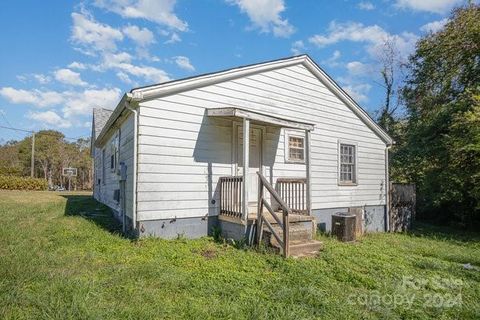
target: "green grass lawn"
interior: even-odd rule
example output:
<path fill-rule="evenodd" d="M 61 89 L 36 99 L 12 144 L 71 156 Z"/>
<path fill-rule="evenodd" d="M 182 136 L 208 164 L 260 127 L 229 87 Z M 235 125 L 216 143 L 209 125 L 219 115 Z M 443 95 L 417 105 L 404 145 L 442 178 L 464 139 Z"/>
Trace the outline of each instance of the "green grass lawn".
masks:
<path fill-rule="evenodd" d="M 210 238 L 195 240 L 180 239 L 171 241 L 156 239 L 132 240 L 117 234 L 118 226 L 112 219 L 107 209 L 93 201 L 87 193 L 23 192 L 0 191 L 0 319 L 7 319 L 111 319 L 190 318 L 197 319 L 220 318 L 239 319 L 268 318 L 303 319 L 317 318 L 328 319 L 386 318 L 397 319 L 415 318 L 458 319 L 480 319 L 480 235 L 456 232 L 422 225 L 410 234 L 370 234 L 354 244 L 344 244 L 327 237 L 319 237 L 325 244 L 325 250 L 316 258 L 296 260 L 248 249 L 240 249 L 214 241 Z M 469 262 L 474 269 L 463 268 Z"/>

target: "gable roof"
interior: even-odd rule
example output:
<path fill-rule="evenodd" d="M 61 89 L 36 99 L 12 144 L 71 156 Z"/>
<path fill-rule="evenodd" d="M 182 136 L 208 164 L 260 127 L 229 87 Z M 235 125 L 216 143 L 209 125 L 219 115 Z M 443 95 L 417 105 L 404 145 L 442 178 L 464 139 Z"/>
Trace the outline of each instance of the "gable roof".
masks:
<path fill-rule="evenodd" d="M 343 102 L 375 133 L 388 145 L 394 144 L 393 140 L 353 99 L 322 69 L 307 55 L 300 55 L 281 59 L 233 68 L 217 72 L 204 74 L 200 75 L 142 87 L 134 88 L 124 96 L 108 121 L 105 127 L 96 139 L 101 140 L 106 134 L 109 128 L 122 112 L 125 107 L 125 101 L 129 101 L 140 102 L 178 93 L 243 77 L 255 74 L 296 65 L 302 65 L 308 70 Z"/>

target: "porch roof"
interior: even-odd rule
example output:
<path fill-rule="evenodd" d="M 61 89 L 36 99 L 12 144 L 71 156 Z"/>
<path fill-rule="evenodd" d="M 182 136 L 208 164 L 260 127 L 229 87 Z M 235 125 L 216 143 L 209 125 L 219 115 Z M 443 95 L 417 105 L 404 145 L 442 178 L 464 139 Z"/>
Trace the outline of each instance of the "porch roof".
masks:
<path fill-rule="evenodd" d="M 301 122 L 294 120 L 268 115 L 252 111 L 239 108 L 229 107 L 225 107 L 223 108 L 212 108 L 207 110 L 207 115 L 213 117 L 232 117 L 236 118 L 247 119 L 258 122 L 286 128 L 301 129 L 310 131 L 314 131 L 314 124 L 310 123 Z"/>

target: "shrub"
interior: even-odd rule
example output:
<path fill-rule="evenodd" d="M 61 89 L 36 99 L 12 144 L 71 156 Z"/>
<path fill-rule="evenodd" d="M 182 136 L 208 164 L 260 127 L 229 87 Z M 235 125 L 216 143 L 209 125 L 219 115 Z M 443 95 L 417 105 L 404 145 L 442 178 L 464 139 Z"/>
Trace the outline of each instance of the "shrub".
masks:
<path fill-rule="evenodd" d="M 0 175 L 0 189 L 13 190 L 35 190 L 39 191 L 48 189 L 48 183 L 45 179 L 26 177 Z"/>
<path fill-rule="evenodd" d="M 22 170 L 22 169 L 18 167 L 14 167 L 0 166 L 0 176 L 18 176 L 21 174 Z"/>

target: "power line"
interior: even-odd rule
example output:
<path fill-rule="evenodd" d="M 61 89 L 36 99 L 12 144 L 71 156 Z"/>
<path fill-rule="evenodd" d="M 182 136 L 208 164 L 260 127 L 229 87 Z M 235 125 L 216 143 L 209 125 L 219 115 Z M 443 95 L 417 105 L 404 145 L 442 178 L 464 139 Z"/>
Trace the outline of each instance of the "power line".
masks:
<path fill-rule="evenodd" d="M 58 137 L 58 135 L 41 132 L 36 132 L 31 130 L 27 130 L 18 128 L 15 128 L 12 126 L 9 127 L 0 125 L 0 128 L 12 130 L 17 131 L 25 132 L 38 135 L 42 135 L 53 136 Z M 64 137 L 64 139 L 73 140 L 77 140 L 81 138 L 88 138 L 88 136 L 81 136 L 77 137 Z"/>
<path fill-rule="evenodd" d="M 0 115 L 1 113 L 2 117 L 7 124 L 8 125 L 12 127 L 13 127 L 6 117 L 5 112 L 6 111 L 0 110 Z"/>

